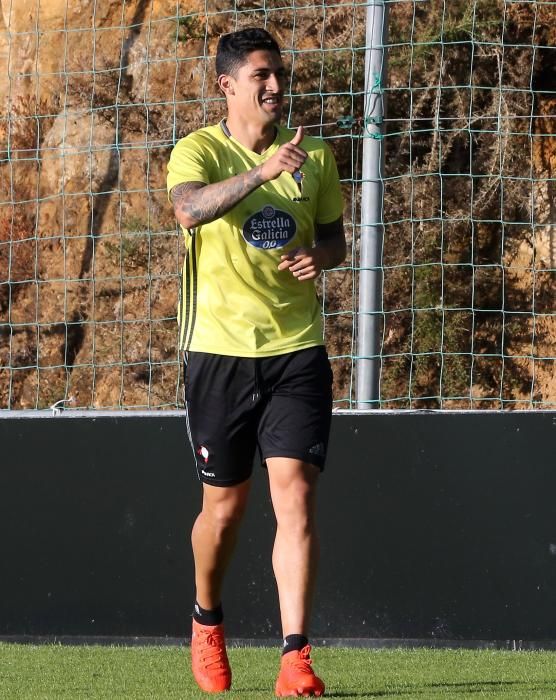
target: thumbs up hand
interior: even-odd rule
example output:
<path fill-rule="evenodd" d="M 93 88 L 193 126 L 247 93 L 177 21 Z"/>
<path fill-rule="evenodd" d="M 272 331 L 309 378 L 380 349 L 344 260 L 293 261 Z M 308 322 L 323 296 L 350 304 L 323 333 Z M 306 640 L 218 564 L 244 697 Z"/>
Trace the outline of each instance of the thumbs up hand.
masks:
<path fill-rule="evenodd" d="M 295 135 L 290 141 L 280 146 L 276 153 L 267 160 L 261 167 L 261 173 L 264 181 L 268 181 L 273 180 L 280 176 L 282 172 L 288 172 L 292 175 L 301 168 L 307 158 L 307 154 L 300 146 L 304 136 L 304 126 L 299 126 Z"/>
<path fill-rule="evenodd" d="M 290 144 L 294 144 L 292 145 L 297 146 L 302 142 L 304 135 L 304 127 L 300 125 L 298 128 L 296 133 L 292 139 L 291 138 Z"/>

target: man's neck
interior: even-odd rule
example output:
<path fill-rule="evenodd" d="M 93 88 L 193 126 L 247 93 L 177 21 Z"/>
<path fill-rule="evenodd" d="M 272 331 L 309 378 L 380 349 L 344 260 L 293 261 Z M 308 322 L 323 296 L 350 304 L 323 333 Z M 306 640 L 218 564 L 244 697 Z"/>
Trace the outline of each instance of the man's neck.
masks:
<path fill-rule="evenodd" d="M 256 124 L 256 126 L 228 116 L 224 123 L 229 134 L 246 148 L 256 153 L 261 154 L 269 148 L 275 141 L 277 129 L 275 125 L 271 123 L 262 127 Z"/>

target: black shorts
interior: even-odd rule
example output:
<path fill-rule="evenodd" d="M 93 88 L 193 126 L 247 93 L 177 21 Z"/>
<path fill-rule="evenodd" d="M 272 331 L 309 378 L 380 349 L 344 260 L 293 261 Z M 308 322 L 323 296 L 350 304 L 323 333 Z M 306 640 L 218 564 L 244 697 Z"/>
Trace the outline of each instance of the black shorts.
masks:
<path fill-rule="evenodd" d="M 332 404 L 332 373 L 325 347 L 319 346 L 286 354 L 254 359 L 188 351 L 184 356 L 184 388 L 189 438 L 194 452 L 199 479 L 209 485 L 228 486 L 243 482 L 251 476 L 255 453 L 258 448 L 262 462 L 271 457 L 295 458 L 324 468 L 330 428 Z"/>

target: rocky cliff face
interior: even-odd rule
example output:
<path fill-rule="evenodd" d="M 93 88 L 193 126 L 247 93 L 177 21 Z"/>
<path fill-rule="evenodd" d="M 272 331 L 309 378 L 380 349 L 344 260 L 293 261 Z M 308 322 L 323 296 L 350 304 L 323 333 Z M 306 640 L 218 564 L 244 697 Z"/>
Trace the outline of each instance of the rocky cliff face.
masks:
<path fill-rule="evenodd" d="M 238 26 L 262 21 L 263 14 L 254 3 L 245 3 L 244 14 L 236 14 L 224 0 L 180 0 L 178 18 L 175 0 L 16 0 L 0 0 L 0 324 L 0 409 L 45 407 L 72 398 L 74 407 L 175 406 L 179 373 L 175 316 L 182 251 L 165 188 L 166 164 L 174 139 L 220 116 L 223 110 L 214 85 L 212 58 L 219 35 Z M 320 51 L 295 55 L 296 92 L 314 94 L 297 103 L 297 117 L 333 124 L 338 116 L 361 109 L 361 102 L 314 96 L 316 87 L 326 86 L 330 93 L 345 91 L 353 75 L 350 46 L 364 43 L 364 9 L 336 3 L 330 8 L 311 7 L 268 12 L 268 25 L 286 48 L 337 49 L 323 69 Z M 556 146 L 547 136 L 531 139 L 533 154 L 523 154 L 528 170 L 537 181 L 535 240 L 524 240 L 519 255 L 524 290 L 555 266 L 556 248 L 554 241 Z M 506 21 L 530 42 L 554 46 L 556 27 L 550 6 L 524 3 L 511 7 Z M 539 76 L 532 131 L 543 135 L 554 133 L 554 98 Z M 534 392 L 545 401 L 556 399 L 553 363 L 536 363 Z M 534 353 L 554 357 L 555 321 L 549 313 L 536 322 L 544 340 Z M 328 323 L 339 335 L 331 339 L 339 354 L 350 354 L 351 332 L 332 316 Z M 392 21 L 412 22 L 413 3 L 393 3 Z M 339 140 L 338 153 L 346 177 L 350 177 L 351 151 L 347 138 Z M 337 290 L 337 308 L 350 308 L 351 276 Z M 537 75 L 554 75 L 554 50 L 538 49 L 546 68 Z M 403 85 L 403 69 L 392 64 L 390 84 Z M 337 372 L 337 388 L 343 396 L 347 385 Z M 549 299 L 542 297 L 538 309 L 553 309 Z M 520 345 L 526 354 L 530 337 Z"/>
<path fill-rule="evenodd" d="M 9 256 L 4 245 L 2 264 L 13 284 L 2 286 L 2 317 L 11 323 L 10 336 L 0 339 L 2 365 L 14 368 L 13 373 L 3 372 L 0 381 L 1 407 L 42 407 L 71 396 L 76 406 L 172 405 L 176 400 L 177 361 L 175 315 L 180 254 L 174 219 L 165 194 L 165 166 L 175 131 L 203 122 L 199 107 L 190 108 L 187 120 L 181 119 L 178 101 L 201 94 L 203 40 L 186 35 L 175 18 L 176 3 L 168 0 L 126 2 L 107 0 L 97 4 L 86 0 L 2 1 L 3 23 L 0 51 L 5 69 L 0 72 L 0 98 L 4 106 L 3 143 L 10 148 L 9 163 L 2 163 L 2 201 L 10 203 L 1 210 L 2 241 L 11 228 L 13 245 Z"/>
<path fill-rule="evenodd" d="M 0 337 L 0 408 L 38 408 L 71 398 L 73 407 L 172 406 L 179 402 L 176 311 L 182 250 L 165 187 L 166 165 L 174 139 L 222 115 L 222 104 L 217 98 L 212 59 L 219 36 L 240 24 L 262 22 L 263 12 L 237 17 L 223 0 L 180 2 L 178 19 L 175 0 L 40 0 L 0 0 L 0 84 L 2 163 L 0 167 L 1 205 L 0 209 L 1 319 L 4 324 Z M 293 41 L 293 14 L 273 15 L 269 25 L 286 47 Z M 320 46 L 323 33 L 316 30 L 309 35 L 297 30 L 297 46 Z M 318 25 L 319 11 L 300 11 L 308 30 Z M 331 39 L 350 28 L 337 23 Z M 332 11 L 332 17 L 345 14 L 341 8 Z"/>

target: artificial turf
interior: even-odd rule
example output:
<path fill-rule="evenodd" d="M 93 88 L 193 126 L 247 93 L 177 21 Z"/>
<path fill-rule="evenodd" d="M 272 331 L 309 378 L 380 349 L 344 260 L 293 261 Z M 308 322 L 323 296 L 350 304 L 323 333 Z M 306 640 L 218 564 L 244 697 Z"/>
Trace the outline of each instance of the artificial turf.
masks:
<path fill-rule="evenodd" d="M 330 698 L 415 698 L 422 700 L 429 698 L 556 698 L 556 655 L 552 652 L 532 652 L 449 650 L 372 650 L 329 648 L 313 649 L 315 669 L 327 684 L 326 696 Z M 0 699 L 48 699 L 168 699 L 193 700 L 210 697 L 198 691 L 189 673 L 189 649 L 173 647 L 121 647 L 0 644 Z M 278 650 L 253 648 L 231 648 L 229 653 L 234 675 L 232 691 L 216 698 L 224 697 L 228 700 L 269 700 L 274 697 L 273 690 L 279 655 Z"/>

